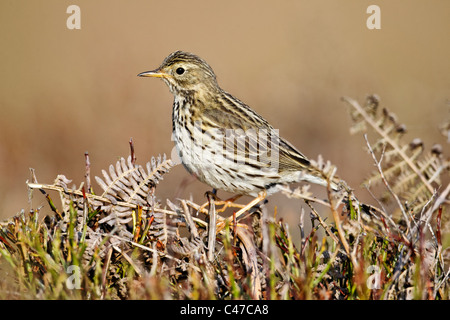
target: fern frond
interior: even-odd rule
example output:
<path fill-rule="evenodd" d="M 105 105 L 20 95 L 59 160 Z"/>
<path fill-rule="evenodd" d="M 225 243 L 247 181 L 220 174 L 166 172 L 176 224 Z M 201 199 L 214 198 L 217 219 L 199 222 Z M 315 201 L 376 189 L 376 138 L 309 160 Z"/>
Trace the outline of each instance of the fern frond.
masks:
<path fill-rule="evenodd" d="M 165 156 L 156 158 L 152 158 L 151 162 L 147 162 L 146 167 L 147 173 L 142 166 L 133 164 L 131 156 L 128 157 L 127 161 L 123 158 L 119 159 L 115 166 L 110 165 L 109 170 L 109 174 L 104 169 L 102 172 L 104 180 L 97 176 L 94 178 L 104 191 L 102 197 L 110 199 L 112 203 L 119 201 L 127 203 L 131 203 L 146 206 L 151 202 L 150 196 L 153 195 L 151 191 L 162 178 L 163 174 L 170 170 L 173 165 L 172 161 Z"/>
<path fill-rule="evenodd" d="M 350 114 L 353 124 L 350 133 L 362 132 L 366 133 L 369 127 L 377 133 L 378 137 L 375 143 L 371 143 L 372 152 L 378 153 L 384 176 L 389 182 L 394 192 L 399 194 L 405 201 L 425 203 L 433 195 L 435 188 L 441 184 L 441 177 L 449 168 L 449 161 L 443 158 L 440 145 L 435 145 L 430 152 L 425 152 L 423 142 L 419 139 L 414 139 L 410 144 L 402 142 L 402 138 L 406 132 L 406 126 L 399 123 L 396 116 L 384 107 L 380 113 L 379 98 L 375 95 L 367 97 L 366 103 L 363 107 L 356 100 L 346 97 L 342 99 L 351 107 Z M 380 172 L 375 172 L 363 183 L 367 185 L 381 182 Z"/>
<path fill-rule="evenodd" d="M 29 189 L 40 189 L 44 194 L 46 190 L 57 191 L 60 197 L 62 209 L 61 221 L 58 222 L 64 231 L 69 220 L 71 210 L 75 210 L 77 217 L 76 229 L 80 234 L 85 227 L 86 241 L 91 244 L 86 251 L 86 260 L 91 259 L 95 247 L 100 245 L 101 237 L 95 235 L 93 231 L 98 229 L 107 235 L 110 231 L 120 237 L 131 241 L 142 235 L 141 228 L 146 227 L 146 239 L 152 241 L 156 240 L 165 248 L 170 234 L 176 234 L 176 229 L 173 225 L 181 222 L 182 216 L 172 211 L 160 208 L 159 203 L 155 200 L 154 191 L 156 185 L 170 169 L 173 165 L 172 161 L 164 156 L 153 158 L 146 165 L 146 170 L 140 165 L 133 164 L 131 155 L 127 160 L 121 158 L 116 162 L 115 166 L 111 165 L 108 171 L 103 170 L 103 179 L 95 177 L 97 182 L 104 191 L 101 195 L 85 192 L 83 182 L 78 188 L 69 186 L 73 181 L 59 174 L 52 185 L 39 184 L 33 171 L 31 181 L 27 183 Z M 104 245 L 99 255 L 106 254 Z M 132 232 L 129 226 L 133 222 Z M 46 197 L 50 202 L 50 196 Z M 92 223 L 95 218 L 96 222 Z"/>

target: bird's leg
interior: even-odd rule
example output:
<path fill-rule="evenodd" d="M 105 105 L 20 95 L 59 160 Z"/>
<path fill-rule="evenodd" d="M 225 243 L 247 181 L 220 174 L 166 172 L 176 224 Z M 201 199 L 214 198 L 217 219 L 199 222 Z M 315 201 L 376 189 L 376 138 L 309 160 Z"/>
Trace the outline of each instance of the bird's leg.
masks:
<path fill-rule="evenodd" d="M 236 219 L 238 219 L 240 215 L 244 214 L 243 213 L 251 208 L 267 197 L 267 192 L 264 188 L 264 190 L 260 192 L 256 198 L 255 198 L 249 203 L 245 206 L 240 209 L 236 214 Z"/>
<path fill-rule="evenodd" d="M 236 195 L 228 199 L 221 201 L 215 203 L 222 206 L 222 208 L 217 212 L 223 212 L 228 208 L 230 207 L 241 208 L 245 206 L 239 204 L 235 204 L 234 201 L 235 201 L 241 197 L 243 195 Z"/>
<path fill-rule="evenodd" d="M 212 191 L 207 191 L 205 194 L 205 195 L 208 200 L 208 201 L 201 206 L 200 207 L 198 211 L 201 212 L 203 212 L 208 205 L 210 205 L 211 202 L 214 202 L 215 205 L 217 200 L 221 201 L 220 200 L 217 196 L 217 190 L 213 188 Z"/>
<path fill-rule="evenodd" d="M 205 192 L 205 196 L 208 200 L 207 202 L 200 206 L 199 210 L 197 211 L 202 212 L 203 212 L 208 205 L 210 205 L 211 201 L 214 201 L 214 203 L 219 200 L 220 200 L 217 196 L 217 190 L 213 188 L 212 191 L 209 191 Z"/>
<path fill-rule="evenodd" d="M 224 228 L 226 223 L 230 223 L 234 218 L 237 222 L 237 220 L 241 215 L 267 197 L 267 192 L 265 189 L 258 194 L 259 195 L 246 205 L 244 206 L 232 216 L 228 218 L 221 222 L 217 229 L 217 232 L 219 232 Z"/>
<path fill-rule="evenodd" d="M 215 201 L 220 200 L 217 195 L 217 191 L 216 189 L 212 189 L 212 191 L 207 191 L 205 194 L 205 195 L 207 198 L 209 200 L 210 199 Z M 208 205 L 209 201 L 207 203 Z"/>

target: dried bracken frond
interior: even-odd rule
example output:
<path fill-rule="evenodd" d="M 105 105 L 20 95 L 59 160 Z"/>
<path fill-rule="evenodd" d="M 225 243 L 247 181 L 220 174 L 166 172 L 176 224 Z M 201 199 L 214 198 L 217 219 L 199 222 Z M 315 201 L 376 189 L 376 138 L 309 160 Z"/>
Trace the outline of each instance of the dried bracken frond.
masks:
<path fill-rule="evenodd" d="M 152 158 L 151 162 L 147 162 L 146 167 L 147 173 L 142 166 L 133 164 L 131 156 L 128 157 L 127 162 L 123 157 L 118 161 L 115 166 L 110 165 L 109 169 L 109 173 L 104 170 L 102 172 L 104 180 L 96 176 L 95 179 L 104 191 L 101 196 L 110 200 L 112 205 L 120 202 L 142 206 L 149 206 L 154 201 L 152 190 L 166 172 L 171 168 L 172 164 L 171 160 L 167 160 L 165 156 L 156 158 Z"/>
<path fill-rule="evenodd" d="M 84 257 L 84 261 L 89 261 L 94 253 L 95 248 L 103 242 L 105 236 L 116 235 L 120 238 L 111 238 L 112 245 L 121 246 L 124 242 L 117 239 L 125 239 L 130 241 L 137 238 L 140 229 L 147 227 L 148 237 L 161 242 L 162 247 L 165 247 L 168 239 L 168 234 L 175 232 L 168 221 L 174 221 L 178 219 L 176 213 L 161 209 L 153 194 L 156 185 L 170 169 L 173 165 L 171 160 L 163 156 L 159 156 L 146 163 L 146 171 L 141 165 L 133 164 L 131 155 L 127 160 L 123 158 L 119 159 L 115 166 L 109 166 L 109 173 L 103 170 L 103 179 L 95 177 L 97 182 L 104 191 L 101 195 L 85 192 L 83 182 L 78 189 L 68 187 L 73 182 L 63 175 L 58 175 L 52 185 L 38 184 L 33 170 L 31 182 L 26 182 L 29 188 L 34 189 L 58 191 L 61 200 L 62 208 L 61 221 L 56 222 L 64 232 L 67 228 L 70 218 L 70 211 L 75 210 L 77 219 L 76 231 L 81 234 L 84 228 L 85 239 L 88 244 Z M 102 258 L 106 252 L 107 247 L 103 246 L 99 253 Z M 90 178 L 87 173 L 86 178 Z"/>
<path fill-rule="evenodd" d="M 350 98 L 344 98 L 351 108 L 350 113 L 353 123 L 351 133 L 362 132 L 366 133 L 369 126 L 377 135 L 374 142 L 370 142 L 370 146 L 374 153 L 380 161 L 381 167 L 385 178 L 393 190 L 403 201 L 420 210 L 433 194 L 435 190 L 441 186 L 443 177 L 448 177 L 450 165 L 448 159 L 444 158 L 441 145 L 435 145 L 426 153 L 423 142 L 417 138 L 408 143 L 403 143 L 402 138 L 406 132 L 406 126 L 398 122 L 397 116 L 385 108 L 380 108 L 380 99 L 376 95 L 372 95 L 367 98 L 365 106 L 359 105 L 357 101 Z M 382 181 L 380 172 L 376 171 L 363 183 L 367 186 L 372 186 Z"/>

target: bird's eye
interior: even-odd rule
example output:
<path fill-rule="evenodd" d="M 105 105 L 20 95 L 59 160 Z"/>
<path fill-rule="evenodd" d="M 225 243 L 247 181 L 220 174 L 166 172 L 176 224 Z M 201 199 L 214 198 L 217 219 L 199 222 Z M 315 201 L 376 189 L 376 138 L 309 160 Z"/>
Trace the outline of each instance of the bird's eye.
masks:
<path fill-rule="evenodd" d="M 185 71 L 185 69 L 181 67 L 180 67 L 176 69 L 176 73 L 179 75 L 182 75 Z"/>

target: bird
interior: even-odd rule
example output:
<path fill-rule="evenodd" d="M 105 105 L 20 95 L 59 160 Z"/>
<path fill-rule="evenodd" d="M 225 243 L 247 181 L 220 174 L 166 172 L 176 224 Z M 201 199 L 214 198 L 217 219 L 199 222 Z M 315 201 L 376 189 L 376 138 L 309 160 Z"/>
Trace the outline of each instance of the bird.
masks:
<path fill-rule="evenodd" d="M 175 51 L 167 56 L 159 67 L 153 70 L 139 73 L 138 77 L 152 77 L 162 79 L 169 88 L 174 97 L 172 113 L 172 124 L 173 138 L 178 155 L 187 171 L 215 190 L 222 190 L 238 195 L 246 195 L 257 197 L 246 208 L 250 208 L 267 196 L 281 190 L 281 186 L 292 183 L 304 181 L 328 187 L 329 182 L 322 172 L 311 164 L 310 160 L 290 143 L 279 135 L 279 131 L 260 115 L 246 104 L 221 88 L 213 70 L 207 62 L 195 54 L 182 51 Z M 336 183 L 331 181 L 331 188 L 337 189 Z"/>

